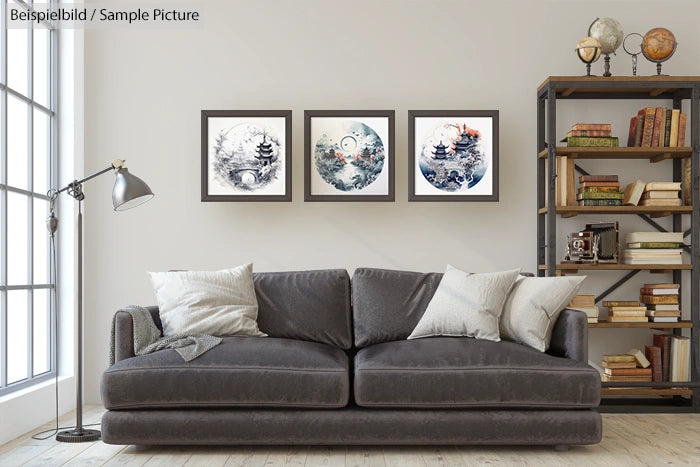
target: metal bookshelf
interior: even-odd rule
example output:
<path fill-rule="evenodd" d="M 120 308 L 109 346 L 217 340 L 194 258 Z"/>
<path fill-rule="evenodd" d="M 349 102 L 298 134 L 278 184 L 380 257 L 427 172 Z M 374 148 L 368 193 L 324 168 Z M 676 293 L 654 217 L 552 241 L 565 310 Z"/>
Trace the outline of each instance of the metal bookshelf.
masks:
<path fill-rule="evenodd" d="M 691 382 L 635 383 L 603 383 L 601 411 L 614 412 L 666 412 L 685 411 L 700 412 L 700 76 L 602 77 L 578 77 L 550 76 L 537 89 L 537 246 L 538 276 L 554 276 L 558 274 L 574 274 L 579 271 L 616 270 L 623 272 L 624 276 L 595 298 L 597 303 L 642 270 L 672 273 L 674 282 L 681 283 L 682 274 L 690 272 L 690 303 L 682 305 L 690 314 L 690 319 L 671 326 L 658 326 L 659 323 L 637 323 L 645 326 L 623 326 L 619 323 L 591 323 L 588 328 L 638 328 L 661 329 L 680 335 L 683 328 L 689 329 L 691 346 Z M 557 147 L 556 135 L 557 123 L 556 104 L 559 99 L 615 99 L 672 100 L 674 109 L 680 109 L 684 99 L 690 101 L 686 135 L 690 135 L 690 146 L 674 148 L 585 148 Z M 682 231 L 682 216 L 690 216 L 690 264 L 675 265 L 577 264 L 557 264 L 557 217 L 569 217 L 589 214 L 637 215 L 659 231 L 666 230 L 652 219 L 672 215 L 673 231 Z M 556 206 L 556 158 L 565 154 L 569 159 L 606 159 L 610 160 L 647 159 L 650 164 L 672 159 L 674 181 L 682 180 L 682 162 L 686 157 L 691 159 L 691 206 L 671 207 L 602 207 Z M 577 172 L 585 174 L 584 170 L 576 165 Z"/>

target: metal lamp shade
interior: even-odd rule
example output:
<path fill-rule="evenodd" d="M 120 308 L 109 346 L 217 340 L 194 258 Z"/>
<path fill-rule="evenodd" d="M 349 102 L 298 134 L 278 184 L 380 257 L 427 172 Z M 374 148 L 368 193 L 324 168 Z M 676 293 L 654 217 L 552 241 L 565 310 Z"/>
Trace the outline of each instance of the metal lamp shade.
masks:
<path fill-rule="evenodd" d="M 154 197 L 154 195 L 151 190 L 145 182 L 139 178 L 129 173 L 127 168 L 118 168 L 112 195 L 113 203 L 115 211 L 123 211 L 135 207 L 144 203 Z"/>

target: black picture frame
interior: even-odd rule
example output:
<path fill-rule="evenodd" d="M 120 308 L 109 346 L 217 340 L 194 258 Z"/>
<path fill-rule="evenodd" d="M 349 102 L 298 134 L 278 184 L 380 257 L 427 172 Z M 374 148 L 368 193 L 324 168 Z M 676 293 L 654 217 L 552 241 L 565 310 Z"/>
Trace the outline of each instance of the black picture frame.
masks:
<path fill-rule="evenodd" d="M 408 110 L 408 200 L 436 202 L 447 201 L 472 202 L 499 202 L 499 110 Z M 464 185 L 467 174 L 463 173 L 458 164 L 450 175 L 430 180 L 420 167 L 420 158 L 424 151 L 423 144 L 418 147 L 417 138 L 421 138 L 421 141 L 435 141 L 434 133 L 426 132 L 427 128 L 442 128 L 439 120 L 444 120 L 444 126 L 457 128 L 460 145 L 468 147 L 463 141 L 467 141 L 471 135 L 470 130 L 477 130 L 479 136 L 485 139 L 482 143 L 488 145 L 481 154 L 488 162 L 484 173 L 472 187 Z M 459 163 L 452 154 L 457 154 L 458 146 L 450 135 L 446 135 L 447 141 L 440 141 L 437 146 L 433 146 L 437 152 L 442 152 L 446 161 L 442 163 L 444 171 L 450 170 L 444 165 L 451 161 L 453 165 Z M 430 172 L 430 176 L 437 177 L 436 172 Z M 466 122 L 470 122 L 474 128 L 467 126 Z M 488 182 L 479 188 L 482 181 Z M 475 172 L 471 171 L 467 173 L 473 176 Z M 433 159 L 437 158 L 434 151 Z"/>
<path fill-rule="evenodd" d="M 201 110 L 201 202 L 288 202 L 292 200 L 292 128 L 291 124 L 292 110 Z M 283 135 L 276 135 L 277 143 L 284 141 L 283 153 L 277 154 L 275 159 L 266 160 L 260 159 L 261 163 L 254 163 L 250 167 L 244 167 L 238 170 L 236 174 L 228 175 L 232 178 L 227 185 L 214 182 L 210 183 L 213 179 L 212 151 L 216 151 L 210 133 L 210 126 L 232 124 L 237 122 L 245 123 L 246 119 L 252 119 L 259 124 L 264 124 L 265 119 L 270 119 L 278 131 L 282 130 Z M 252 179 L 251 184 L 255 184 L 261 175 L 261 165 L 274 165 L 272 161 L 280 161 L 282 173 L 277 176 L 274 183 L 282 187 L 277 186 L 275 192 L 271 194 L 260 193 L 261 189 L 256 190 L 248 188 L 243 184 L 248 180 L 237 180 L 238 174 L 243 178 Z M 234 183 L 241 183 L 244 189 L 237 188 Z M 216 121 L 212 119 L 228 119 L 223 121 Z M 263 142 L 268 141 L 264 135 Z M 285 119 L 281 123 L 278 119 Z M 234 140 L 230 144 L 237 144 Z M 270 143 L 266 146 L 272 147 Z"/>
<path fill-rule="evenodd" d="M 304 110 L 304 201 L 339 202 L 393 202 L 395 198 L 395 110 Z M 315 119 L 321 125 L 324 118 L 354 119 L 387 119 L 382 124 L 385 128 L 372 129 L 375 137 L 379 137 L 382 144 L 388 146 L 382 155 L 384 162 L 381 170 L 386 171 L 384 176 L 380 173 L 365 187 L 357 192 L 340 190 L 327 180 L 323 182 L 312 155 L 312 139 L 312 131 Z M 364 156 L 359 157 L 371 157 L 374 162 L 374 156 Z M 385 140 L 378 135 L 385 135 Z M 363 189 L 370 193 L 362 193 Z M 320 188 L 314 190 L 314 185 Z M 373 187 L 373 183 L 380 183 Z"/>

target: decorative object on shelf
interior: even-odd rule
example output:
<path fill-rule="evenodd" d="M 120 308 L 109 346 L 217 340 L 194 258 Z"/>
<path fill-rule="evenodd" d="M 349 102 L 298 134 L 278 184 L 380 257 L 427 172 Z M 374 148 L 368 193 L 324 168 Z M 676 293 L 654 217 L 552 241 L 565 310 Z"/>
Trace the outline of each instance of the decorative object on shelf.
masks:
<path fill-rule="evenodd" d="M 638 33 L 630 33 L 625 36 L 622 46 L 624 51 L 628 54 L 632 56 L 632 76 L 637 76 L 637 64 L 638 60 L 637 57 L 642 51 L 642 44 L 643 36 Z M 631 41 L 638 37 L 639 39 L 639 44 L 633 46 L 634 42 Z"/>
<path fill-rule="evenodd" d="M 304 114 L 304 123 L 305 201 L 394 201 L 394 110 L 331 110 L 311 111 L 307 110 Z"/>
<path fill-rule="evenodd" d="M 585 229 L 579 232 L 571 233 L 568 237 L 568 241 L 566 255 L 563 261 L 565 263 L 618 263 L 619 235 L 619 227 L 618 222 L 605 222 L 603 223 L 592 223 L 586 224 Z"/>
<path fill-rule="evenodd" d="M 433 110 L 425 111 L 409 110 L 409 201 L 498 201 L 498 151 L 499 145 L 498 110 Z"/>
<path fill-rule="evenodd" d="M 66 192 L 78 202 L 77 219 L 77 250 L 78 254 L 77 269 L 77 312 L 76 316 L 77 324 L 76 400 L 76 424 L 74 428 L 57 433 L 56 440 L 62 442 L 86 442 L 99 440 L 101 435 L 100 430 L 86 429 L 82 425 L 83 357 L 83 227 L 82 201 L 86 198 L 81 184 L 112 170 L 116 176 L 112 194 L 113 206 L 115 211 L 123 211 L 140 205 L 152 199 L 154 195 L 146 183 L 139 178 L 129 173 L 124 165 L 125 161 L 117 159 L 106 168 L 80 180 L 75 180 L 63 188 L 50 190 L 47 194 L 50 200 L 50 214 L 46 221 L 47 227 L 52 238 L 56 233 L 58 225 L 58 220 L 55 216 L 55 203 L 60 193 Z"/>
<path fill-rule="evenodd" d="M 642 39 L 641 48 L 642 53 L 646 59 L 656 64 L 658 76 L 662 75 L 661 71 L 663 62 L 669 59 L 676 52 L 677 44 L 675 37 L 671 31 L 667 29 L 659 27 L 660 28 L 654 28 L 647 32 Z"/>
<path fill-rule="evenodd" d="M 291 201 L 291 110 L 201 110 L 201 201 Z"/>
<path fill-rule="evenodd" d="M 620 23 L 616 20 L 612 18 L 596 18 L 589 27 L 588 32 L 588 36 L 598 40 L 601 44 L 601 52 L 605 55 L 604 62 L 604 77 L 613 76 L 610 72 L 610 53 L 614 54 L 617 49 L 622 43 L 624 34 Z"/>
<path fill-rule="evenodd" d="M 590 37 L 585 37 L 578 42 L 575 50 L 578 57 L 582 62 L 586 64 L 586 76 L 594 76 L 590 74 L 591 64 L 597 61 L 601 54 L 602 45 L 597 39 Z"/>

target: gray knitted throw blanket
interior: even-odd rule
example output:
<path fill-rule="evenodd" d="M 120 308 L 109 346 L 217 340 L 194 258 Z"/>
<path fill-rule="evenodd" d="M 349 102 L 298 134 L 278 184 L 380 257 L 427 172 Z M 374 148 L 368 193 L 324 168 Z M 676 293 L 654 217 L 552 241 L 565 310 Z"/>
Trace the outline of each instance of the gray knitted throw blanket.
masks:
<path fill-rule="evenodd" d="M 222 338 L 204 334 L 197 334 L 191 335 L 179 334 L 162 338 L 160 331 L 154 323 L 150 313 L 147 309 L 139 306 L 129 306 L 118 311 L 129 312 L 133 321 L 133 341 L 135 355 L 139 356 L 165 349 L 175 349 L 185 361 L 191 361 L 222 342 Z M 114 364 L 115 357 L 114 353 L 116 313 L 112 321 L 110 340 L 110 365 Z"/>

